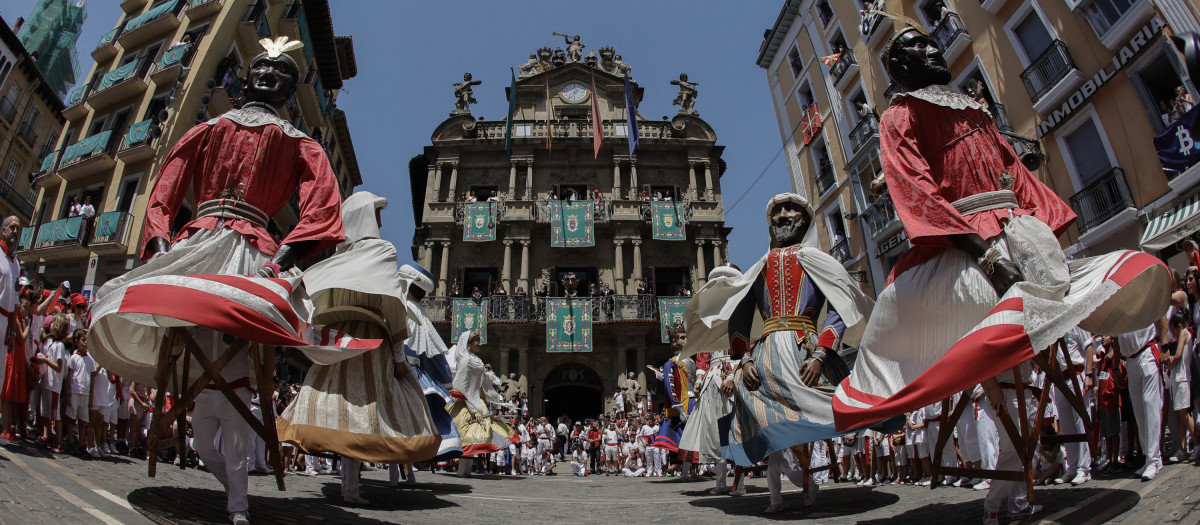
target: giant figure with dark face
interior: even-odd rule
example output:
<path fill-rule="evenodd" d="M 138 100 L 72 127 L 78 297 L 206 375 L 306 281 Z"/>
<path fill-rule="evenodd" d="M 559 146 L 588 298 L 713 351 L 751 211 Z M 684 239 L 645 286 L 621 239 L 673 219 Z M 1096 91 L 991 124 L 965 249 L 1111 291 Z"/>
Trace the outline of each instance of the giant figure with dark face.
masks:
<path fill-rule="evenodd" d="M 768 486 L 771 492 L 767 514 L 783 510 L 780 477 L 785 473 L 793 483 L 806 486 L 804 504 L 815 502 L 816 483 L 804 479 L 802 471 L 791 469 L 785 455 L 791 447 L 834 437 L 839 433 L 833 425 L 832 386 L 848 375 L 848 368 L 839 352 L 844 346 L 856 346 L 873 305 L 838 261 L 820 249 L 813 221 L 815 216 L 805 197 L 787 192 L 776 196 L 767 203 L 766 210 L 772 249 L 742 276 L 711 280 L 687 304 L 687 342 L 682 355 L 727 350 L 730 357 L 741 360 L 733 374 L 735 386 L 731 413 L 722 418 L 721 428 L 729 430 L 720 436 L 723 455 L 738 465 L 749 466 L 769 457 Z"/>
<path fill-rule="evenodd" d="M 169 316 L 193 338 L 212 361 L 238 339 L 293 347 L 281 340 L 292 338 L 300 349 L 312 307 L 295 274 L 280 275 L 299 259 L 333 247 L 345 239 L 337 178 L 321 145 L 280 117 L 279 110 L 297 88 L 298 67 L 286 52 L 301 46 L 284 38 L 261 40 L 266 51 L 249 62 L 244 105 L 190 129 L 165 157 L 148 201 L 138 256 L 148 263 L 102 286 L 93 309 L 93 347 L 96 358 L 113 372 L 146 384 L 154 384 L 159 350 L 172 324 L 155 321 Z M 246 446 L 250 426 L 216 388 L 208 388 L 196 397 L 192 415 L 195 448 L 208 469 L 226 488 L 229 517 L 234 524 L 248 523 Z M 248 404 L 253 383 L 248 352 L 241 348 L 221 371 L 223 378 Z M 279 244 L 266 229 L 267 222 L 299 192 L 299 220 Z M 148 284 L 182 297 L 225 298 L 220 304 L 239 304 L 237 315 L 196 304 L 189 299 L 156 296 Z M 198 205 L 194 218 L 172 235 L 172 225 L 189 190 Z M 202 286 L 190 288 L 175 281 L 183 277 L 204 277 Z M 202 368 L 193 362 L 190 375 L 198 378 Z M 234 276 L 282 277 L 248 281 Z"/>
<path fill-rule="evenodd" d="M 1077 325 L 1097 334 L 1119 334 L 1147 326 L 1165 313 L 1170 289 L 1166 266 L 1149 254 L 1125 250 L 1067 261 L 1058 239 L 1077 219 L 1071 208 L 1023 165 L 995 125 L 987 107 L 966 95 L 943 88 L 952 78 L 941 50 L 922 30 L 911 26 L 901 27 L 886 45 L 884 62 L 891 79 L 902 88 L 880 119 L 880 143 L 885 184 L 912 246 L 896 263 L 864 333 L 853 373 L 839 384 L 833 404 L 838 429 L 858 427 L 934 403 L 982 382 L 994 408 L 1018 416 L 1012 368 L 1021 366 Z M 1015 514 L 1036 509 L 1024 501 L 1025 486 L 996 480 L 985 505 L 992 520 L 1003 497 L 1010 497 L 1009 510 Z M 1020 459 L 1003 431 L 998 470 L 1019 470 Z"/>

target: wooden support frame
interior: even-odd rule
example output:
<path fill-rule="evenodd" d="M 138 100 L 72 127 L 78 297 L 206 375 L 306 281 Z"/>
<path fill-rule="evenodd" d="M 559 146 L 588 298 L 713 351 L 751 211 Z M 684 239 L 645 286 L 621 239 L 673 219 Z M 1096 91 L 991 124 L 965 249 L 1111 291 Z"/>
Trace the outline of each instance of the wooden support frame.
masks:
<path fill-rule="evenodd" d="M 930 488 L 936 488 L 939 484 L 938 476 L 945 475 L 980 477 L 1012 481 L 1020 481 L 1026 484 L 1028 497 L 1033 500 L 1033 462 L 1039 441 L 1047 444 L 1088 441 L 1092 450 L 1096 450 L 1097 441 L 1093 429 L 1093 421 L 1082 400 L 1082 388 L 1075 373 L 1071 375 L 1071 384 L 1067 382 L 1058 360 L 1060 353 L 1065 363 L 1071 363 L 1064 339 L 1060 339 L 1048 348 L 1034 355 L 1032 361 L 1045 372 L 1047 383 L 1037 397 L 1037 417 L 1031 422 L 1025 417 L 1020 417 L 1019 423 L 1014 423 L 1007 410 L 1001 410 L 996 415 L 1010 440 L 1017 449 L 1022 468 L 1018 471 L 952 467 L 940 467 L 943 449 L 951 437 L 955 426 L 964 413 L 971 399 L 971 391 L 963 391 L 952 412 L 946 415 L 945 421 L 939 430 L 936 446 L 933 452 L 931 473 L 933 477 Z M 1041 432 L 1051 384 L 1060 391 L 1083 421 L 1084 433 L 1041 438 Z M 1028 415 L 1024 394 L 1025 385 L 1018 366 L 1012 369 L 1019 414 Z"/>
<path fill-rule="evenodd" d="M 832 461 L 827 465 L 820 467 L 811 467 L 812 443 L 790 447 L 790 449 L 796 456 L 799 464 L 803 473 L 804 480 L 802 488 L 804 494 L 811 494 L 812 492 L 810 485 L 812 475 L 817 472 L 831 470 L 833 463 Z M 747 473 L 753 473 L 761 475 L 768 469 L 768 465 L 756 465 L 748 467 L 734 466 L 734 482 L 730 490 L 737 491 L 743 481 L 744 477 Z"/>
<path fill-rule="evenodd" d="M 279 491 L 286 490 L 282 457 L 273 410 L 269 405 L 262 410 L 263 418 L 261 423 L 221 375 L 221 371 L 236 355 L 244 350 L 250 354 L 261 398 L 269 404 L 273 392 L 274 352 L 264 346 L 243 340 L 236 341 L 222 352 L 216 360 L 210 361 L 190 333 L 181 328 L 171 328 L 161 342 L 158 365 L 155 377 L 156 385 L 155 408 L 148 432 L 147 447 L 149 457 L 148 472 L 151 477 L 155 477 L 159 436 L 168 430 L 172 422 L 177 422 L 178 449 L 186 453 L 184 433 L 186 422 L 186 409 L 202 391 L 212 385 L 221 392 L 248 424 L 266 443 L 267 458 L 274 470 Z M 204 372 L 191 384 L 184 387 L 193 358 Z M 170 410 L 163 411 L 167 389 L 182 393 Z M 182 376 L 177 373 L 180 358 L 184 359 Z M 178 342 L 183 344 L 182 352 L 174 354 Z"/>

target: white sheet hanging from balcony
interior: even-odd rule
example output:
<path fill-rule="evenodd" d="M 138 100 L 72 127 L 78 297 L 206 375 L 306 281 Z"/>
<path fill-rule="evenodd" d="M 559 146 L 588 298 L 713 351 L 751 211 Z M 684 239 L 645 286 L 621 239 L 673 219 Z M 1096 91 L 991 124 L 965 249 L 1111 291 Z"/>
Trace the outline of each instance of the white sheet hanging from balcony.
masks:
<path fill-rule="evenodd" d="M 1200 230 L 1200 194 L 1196 194 L 1169 210 L 1151 220 L 1147 225 L 1139 243 L 1144 251 L 1151 252 L 1161 250 L 1177 242 L 1187 236 Z"/>

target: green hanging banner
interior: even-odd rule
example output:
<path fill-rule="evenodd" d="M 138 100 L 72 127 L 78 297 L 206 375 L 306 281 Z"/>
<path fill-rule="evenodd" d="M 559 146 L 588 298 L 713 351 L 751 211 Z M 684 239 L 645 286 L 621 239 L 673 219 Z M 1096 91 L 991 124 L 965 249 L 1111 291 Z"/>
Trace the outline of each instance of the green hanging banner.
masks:
<path fill-rule="evenodd" d="M 592 352 L 592 300 L 584 298 L 556 298 L 547 300 L 547 352 Z"/>
<path fill-rule="evenodd" d="M 552 247 L 590 247 L 595 245 L 594 224 L 594 207 L 592 202 L 575 202 L 553 201 L 550 204 L 551 211 Z"/>
<path fill-rule="evenodd" d="M 484 202 L 482 203 L 466 203 L 464 206 L 463 241 L 483 242 L 496 240 L 496 228 L 497 202 Z"/>
<path fill-rule="evenodd" d="M 687 240 L 684 225 L 683 203 L 658 201 L 652 203 L 653 230 L 652 235 L 653 239 L 662 240 Z"/>
<path fill-rule="evenodd" d="M 690 298 L 684 297 L 661 297 L 658 299 L 661 339 L 662 343 L 669 343 L 670 341 L 667 331 L 669 327 L 677 323 L 684 323 L 685 311 L 685 307 Z"/>
<path fill-rule="evenodd" d="M 451 339 L 455 344 L 459 336 L 464 332 L 471 330 L 479 331 L 481 344 L 487 344 L 487 315 L 488 299 L 474 300 L 476 299 L 454 299 L 452 305 Z"/>

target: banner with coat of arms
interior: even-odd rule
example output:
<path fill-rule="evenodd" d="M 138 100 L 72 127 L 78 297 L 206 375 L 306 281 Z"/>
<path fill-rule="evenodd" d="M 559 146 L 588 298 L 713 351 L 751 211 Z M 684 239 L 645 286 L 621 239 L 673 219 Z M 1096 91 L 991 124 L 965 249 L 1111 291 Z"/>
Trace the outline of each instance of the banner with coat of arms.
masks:
<path fill-rule="evenodd" d="M 592 300 L 584 298 L 556 298 L 548 300 L 546 324 L 547 328 L 547 352 L 588 352 L 592 351 L 593 334 L 592 329 Z"/>
<path fill-rule="evenodd" d="M 685 313 L 685 307 L 690 298 L 688 297 L 661 297 L 658 299 L 661 339 L 662 343 L 670 343 L 668 328 L 676 323 L 684 323 Z"/>
<path fill-rule="evenodd" d="M 463 231 L 463 240 L 477 242 L 492 241 L 496 240 L 496 228 L 497 224 L 496 217 L 497 211 L 495 202 L 483 202 L 481 203 L 465 203 L 464 208 Z"/>
<path fill-rule="evenodd" d="M 683 203 L 666 201 L 652 202 L 652 238 L 659 240 L 687 240 L 684 225 Z"/>
<path fill-rule="evenodd" d="M 550 205 L 551 213 L 552 247 L 590 247 L 595 245 L 594 224 L 594 206 L 592 202 L 574 202 L 552 201 Z"/>
<path fill-rule="evenodd" d="M 456 343 L 459 336 L 465 331 L 474 330 L 480 332 L 480 344 L 487 344 L 487 315 L 488 299 L 482 299 L 478 301 L 474 299 L 454 299 L 452 303 L 451 340 Z"/>

